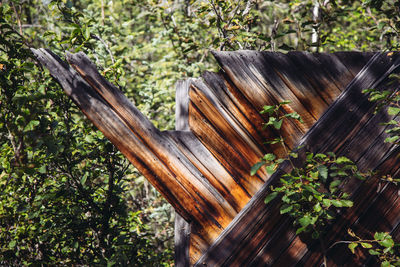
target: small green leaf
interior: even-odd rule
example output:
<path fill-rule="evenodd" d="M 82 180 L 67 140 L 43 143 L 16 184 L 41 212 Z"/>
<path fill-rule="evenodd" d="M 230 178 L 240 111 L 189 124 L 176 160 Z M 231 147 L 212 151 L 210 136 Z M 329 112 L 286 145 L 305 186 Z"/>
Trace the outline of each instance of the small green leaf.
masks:
<path fill-rule="evenodd" d="M 388 238 L 387 238 L 379 242 L 379 244 L 387 248 L 392 248 L 394 246 L 394 242 L 390 237 Z"/>
<path fill-rule="evenodd" d="M 396 135 L 396 136 L 391 137 L 387 137 L 384 141 L 386 143 L 392 143 L 398 140 L 400 137 Z"/>
<path fill-rule="evenodd" d="M 347 163 L 352 163 L 352 161 L 346 157 L 342 156 L 340 158 L 339 156 L 336 160 L 336 163 L 340 164 Z"/>
<path fill-rule="evenodd" d="M 329 186 L 329 188 L 331 191 L 336 188 L 341 184 L 341 181 L 339 180 L 335 180 L 331 182 Z"/>
<path fill-rule="evenodd" d="M 259 113 L 263 114 L 267 113 L 271 115 L 275 110 L 276 107 L 275 106 L 271 106 L 267 105 L 265 106 L 264 106 L 262 111 Z"/>
<path fill-rule="evenodd" d="M 43 165 L 38 169 L 39 173 L 43 173 L 42 174 L 46 173 L 46 165 Z"/>
<path fill-rule="evenodd" d="M 325 207 L 329 208 L 331 205 L 332 204 L 330 199 L 323 199 L 322 202 Z"/>
<path fill-rule="evenodd" d="M 81 178 L 80 181 L 82 185 L 85 185 L 88 175 L 86 172 Z"/>
<path fill-rule="evenodd" d="M 282 119 L 278 121 L 274 121 L 273 124 L 274 128 L 278 130 L 280 129 L 282 125 L 283 119 Z"/>
<path fill-rule="evenodd" d="M 264 201 L 265 204 L 267 204 L 277 197 L 278 193 L 279 192 L 273 192 L 267 196 Z"/>
<path fill-rule="evenodd" d="M 266 161 L 272 161 L 277 157 L 273 154 L 271 153 L 267 153 L 269 154 L 264 155 L 263 159 Z"/>
<path fill-rule="evenodd" d="M 323 182 L 327 182 L 326 181 L 328 177 L 328 169 L 325 165 L 321 165 L 317 167 L 320 177 Z"/>
<path fill-rule="evenodd" d="M 24 131 L 24 132 L 28 131 L 32 131 L 36 126 L 40 124 L 40 122 L 36 120 L 32 120 L 25 126 Z"/>
<path fill-rule="evenodd" d="M 297 235 L 305 231 L 307 229 L 305 227 L 301 227 L 296 230 L 296 235 Z"/>
<path fill-rule="evenodd" d="M 84 33 L 84 36 L 86 40 L 89 40 L 90 38 L 90 28 L 86 26 Z"/>
<path fill-rule="evenodd" d="M 272 174 L 274 173 L 276 168 L 276 164 L 273 164 L 269 165 L 265 167 L 268 174 Z"/>
<path fill-rule="evenodd" d="M 292 102 L 289 100 L 285 100 L 281 102 L 279 102 L 279 106 L 280 105 L 290 104 Z"/>
<path fill-rule="evenodd" d="M 332 199 L 331 201 L 332 205 L 334 205 L 336 207 L 343 207 L 343 205 L 341 201 Z"/>
<path fill-rule="evenodd" d="M 348 245 L 348 246 L 352 253 L 355 254 L 355 249 L 358 245 L 358 243 L 353 243 L 355 242 L 351 243 Z"/>
<path fill-rule="evenodd" d="M 372 248 L 372 245 L 369 243 L 362 242 L 360 243 L 363 248 Z"/>
<path fill-rule="evenodd" d="M 280 214 L 284 214 L 290 212 L 293 208 L 293 206 L 291 205 L 286 204 L 282 205 L 282 206 L 280 210 Z"/>
<path fill-rule="evenodd" d="M 392 266 L 389 261 L 385 261 L 387 260 L 384 261 L 381 263 L 381 267 L 388 267 Z"/>
<path fill-rule="evenodd" d="M 374 235 L 374 239 L 378 241 L 383 240 L 387 235 L 386 233 L 382 232 L 376 232 Z"/>
<path fill-rule="evenodd" d="M 349 200 L 341 200 L 341 202 L 344 208 L 345 207 L 352 207 L 353 205 L 353 201 Z"/>
<path fill-rule="evenodd" d="M 264 142 L 267 144 L 276 144 L 280 142 L 281 142 L 281 138 L 277 137 L 279 138 L 276 138 L 270 141 Z"/>
<path fill-rule="evenodd" d="M 16 246 L 16 240 L 11 240 L 8 245 L 8 247 L 12 249 L 13 248 Z"/>
<path fill-rule="evenodd" d="M 381 253 L 375 250 L 371 249 L 368 250 L 368 251 L 370 255 L 380 255 Z"/>
<path fill-rule="evenodd" d="M 311 220 L 310 216 L 307 215 L 299 219 L 299 222 L 301 226 L 306 227 L 311 224 L 312 220 Z"/>
<path fill-rule="evenodd" d="M 252 176 L 256 174 L 259 169 L 265 164 L 265 161 L 261 161 L 252 166 L 250 174 L 252 175 Z"/>
<path fill-rule="evenodd" d="M 387 112 L 388 112 L 389 115 L 394 116 L 398 115 L 400 112 L 400 108 L 393 107 L 389 107 Z"/>
<path fill-rule="evenodd" d="M 321 203 L 316 203 L 318 204 L 315 204 L 313 208 L 315 212 L 320 212 L 322 209 L 321 205 L 319 204 Z"/>

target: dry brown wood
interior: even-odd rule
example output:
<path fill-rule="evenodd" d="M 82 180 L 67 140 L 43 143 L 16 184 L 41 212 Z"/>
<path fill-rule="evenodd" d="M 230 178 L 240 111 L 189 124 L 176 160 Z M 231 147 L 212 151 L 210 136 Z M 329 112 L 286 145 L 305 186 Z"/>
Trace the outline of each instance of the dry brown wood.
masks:
<path fill-rule="evenodd" d="M 174 239 L 174 263 L 176 267 L 190 267 L 190 254 L 189 250 L 190 246 L 190 236 L 191 230 L 190 223 L 188 222 L 175 211 Z M 189 97 L 188 93 L 190 81 L 190 78 L 185 81 L 179 81 L 176 85 L 176 99 L 180 99 L 180 102 L 176 106 L 176 121 L 175 130 L 180 131 L 189 130 L 188 117 L 188 107 Z"/>
<path fill-rule="evenodd" d="M 317 245 L 306 238 L 296 237 L 290 220 L 279 215 L 279 206 L 277 201 L 266 207 L 263 200 L 268 191 L 268 185 L 276 181 L 281 173 L 290 170 L 291 166 L 288 162 L 283 163 L 277 173 L 269 179 L 263 169 L 254 177 L 250 176 L 250 168 L 264 153 L 273 152 L 282 156 L 285 152 L 280 146 L 274 147 L 262 143 L 278 133 L 271 131 L 261 131 L 262 126 L 268 116 L 258 114 L 264 105 L 272 105 L 284 100 L 291 100 L 292 104 L 284 106 L 283 114 L 295 111 L 303 117 L 305 124 L 289 121 L 283 123 L 282 133 L 290 149 L 296 146 L 305 132 L 313 127 L 301 140 L 303 154 L 305 150 L 325 152 L 334 151 L 354 159 L 363 170 L 377 165 L 386 166 L 397 166 L 391 157 L 385 158 L 391 146 L 381 142 L 385 137 L 382 127 L 375 127 L 378 123 L 387 119 L 382 113 L 373 115 L 374 106 L 360 93 L 361 89 L 383 85 L 385 77 L 397 67 L 397 54 L 390 57 L 383 55 L 377 57 L 364 70 L 356 74 L 373 54 L 363 53 L 312 54 L 300 52 L 286 54 L 243 51 L 237 52 L 216 52 L 215 55 L 223 70 L 220 74 L 205 73 L 202 79 L 192 79 L 179 83 L 177 89 L 177 131 L 161 132 L 130 103 L 119 90 L 101 76 L 94 65 L 82 54 L 68 54 L 67 59 L 80 75 L 48 51 L 34 51 L 72 98 L 89 118 L 156 187 L 183 217 L 176 220 L 177 264 L 184 267 L 194 263 L 221 266 L 266 265 L 317 264 L 322 261 Z M 397 210 L 400 206 L 394 191 L 390 188 L 368 205 L 364 203 L 372 191 L 367 185 L 350 181 L 345 187 L 353 191 L 358 211 L 353 211 L 343 214 L 344 221 L 330 230 L 332 240 L 348 226 L 360 227 L 360 222 L 387 200 L 391 203 L 382 212 L 392 229 L 396 228 L 400 221 L 399 216 L 390 215 L 389 208 Z M 330 104 L 346 86 L 346 91 L 316 124 L 312 126 Z M 377 220 L 368 222 L 369 230 L 382 229 Z"/>
<path fill-rule="evenodd" d="M 307 124 L 310 128 L 315 120 L 310 113 L 306 110 L 302 104 L 290 90 L 268 63 L 263 58 L 263 53 L 259 52 L 240 51 L 239 53 L 227 52 L 222 52 L 214 53 L 216 58 L 227 75 L 230 79 L 241 92 L 257 110 L 262 110 L 263 106 L 268 105 L 275 105 L 285 100 L 292 101 L 291 105 L 285 105 L 287 113 L 296 112 L 300 114 L 305 122 L 305 125 L 291 121 L 286 121 L 282 127 L 282 134 L 288 142 L 291 140 L 298 140 L 307 131 Z"/>
<path fill-rule="evenodd" d="M 219 107 L 217 103 L 206 96 L 206 92 L 201 83 L 197 82 L 192 86 L 192 90 L 190 91 L 191 101 L 211 124 L 217 129 L 224 138 L 225 141 L 233 146 L 238 152 L 242 156 L 242 160 L 246 162 L 251 166 L 258 162 L 264 154 L 247 132 L 242 129 L 240 124 L 235 120 L 229 112 Z M 260 172 L 260 177 L 265 177 L 268 175 L 264 172 Z"/>
<path fill-rule="evenodd" d="M 251 165 L 247 162 L 243 160 L 242 155 L 236 151 L 234 147 L 224 141 L 224 136 L 221 136 L 204 117 L 197 108 L 191 101 L 189 108 L 191 116 L 189 116 L 189 122 L 191 130 L 196 136 L 218 160 L 231 175 L 238 186 L 242 187 L 249 196 L 254 195 L 263 184 L 262 179 L 251 179 L 249 170 L 251 169 Z"/>
<path fill-rule="evenodd" d="M 362 89 L 377 85 L 382 82 L 382 79 L 394 70 L 398 60 L 397 56 L 392 58 L 385 55 L 381 55 L 371 61 L 367 68 L 358 77 L 347 90 L 308 133 L 303 139 L 302 143 L 305 149 L 312 149 L 312 151 L 337 151 L 348 141 L 353 140 L 353 145 L 357 144 L 354 140 L 362 127 L 369 121 L 368 116 L 373 113 L 373 104 L 369 103 L 366 97 L 359 93 Z M 256 225 L 260 222 L 267 224 L 277 224 L 279 220 L 266 221 L 262 215 L 266 213 L 265 208 L 258 197 L 264 196 L 267 191 L 266 185 L 250 202 L 248 206 L 240 212 L 233 222 L 221 236 L 218 240 L 198 262 L 200 264 L 205 263 L 211 265 L 227 265 L 231 264 L 230 257 L 235 258 L 228 250 L 235 251 L 245 250 L 250 254 L 254 254 L 261 249 L 257 246 L 261 243 L 254 242 L 253 238 L 257 236 L 262 236 L 259 229 L 255 226 L 251 229 L 243 229 L 244 225 L 249 226 L 250 220 Z M 307 252 L 307 245 L 298 237 L 292 240 L 289 237 L 288 248 L 283 254 L 271 255 L 271 251 L 263 250 L 268 253 L 276 266 L 287 266 L 298 263 Z M 241 242 L 246 244 L 246 248 L 236 244 Z M 217 257 L 217 253 L 222 251 L 228 254 L 218 255 Z M 257 242 L 264 242 L 261 237 Z M 280 176 L 274 175 L 271 180 Z M 381 146 L 382 150 L 388 147 Z M 281 236 L 286 234 L 282 231 Z M 348 114 L 348 110 L 353 111 Z M 263 254 L 259 254 L 262 259 Z M 261 192 L 264 190 L 264 195 Z"/>

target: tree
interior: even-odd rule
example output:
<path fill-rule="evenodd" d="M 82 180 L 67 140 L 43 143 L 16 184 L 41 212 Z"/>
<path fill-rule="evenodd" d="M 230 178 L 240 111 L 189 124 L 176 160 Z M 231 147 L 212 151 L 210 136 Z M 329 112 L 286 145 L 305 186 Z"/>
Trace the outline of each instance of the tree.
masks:
<path fill-rule="evenodd" d="M 113 264 L 148 265 L 171 263 L 172 210 L 161 197 L 103 136 L 84 119 L 71 101 L 65 97 L 61 89 L 37 63 L 28 47 L 46 47 L 61 55 L 66 51 L 83 51 L 102 68 L 103 74 L 114 83 L 161 129 L 172 129 L 174 124 L 174 84 L 179 79 L 199 76 L 203 70 L 215 70 L 216 64 L 210 53 L 212 49 L 228 50 L 251 49 L 275 51 L 302 50 L 306 51 L 371 50 L 398 49 L 399 4 L 395 1 L 319 1 L 319 16 L 314 18 L 311 11 L 315 6 L 315 1 L 262 1 L 258 0 L 162 1 L 124 1 L 84 0 L 14 1 L 10 0 L 0 3 L 0 219 L 0 261 L 2 265 L 57 264 Z M 318 33 L 317 42 L 312 42 L 311 34 Z"/>

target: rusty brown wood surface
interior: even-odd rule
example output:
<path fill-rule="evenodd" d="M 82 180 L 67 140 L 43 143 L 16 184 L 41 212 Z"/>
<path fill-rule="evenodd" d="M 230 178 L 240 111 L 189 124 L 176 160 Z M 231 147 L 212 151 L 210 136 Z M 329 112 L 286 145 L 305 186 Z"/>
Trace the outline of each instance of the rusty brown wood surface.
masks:
<path fill-rule="evenodd" d="M 197 263 L 201 264 L 230 266 L 246 264 L 263 265 L 300 262 L 309 262 L 319 257 L 317 252 L 309 250 L 304 240 L 295 236 L 289 220 L 277 215 L 278 207 L 265 208 L 262 202 L 266 186 L 279 175 L 271 177 L 262 169 L 254 176 L 250 176 L 250 169 L 266 152 L 284 156 L 286 151 L 280 146 L 269 145 L 264 142 L 277 136 L 277 131 L 261 129 L 268 117 L 259 113 L 264 105 L 273 105 L 285 100 L 291 100 L 290 104 L 284 106 L 283 113 L 298 112 L 306 123 L 287 121 L 282 125 L 282 134 L 289 149 L 296 147 L 301 141 L 314 151 L 332 150 L 356 160 L 361 167 L 369 168 L 386 157 L 389 148 L 380 143 L 384 136 L 382 128 L 375 125 L 385 118 L 382 114 L 371 115 L 370 107 L 364 103 L 359 107 L 352 102 L 338 109 L 328 125 L 322 124 L 332 109 L 331 105 L 342 92 L 339 101 L 359 99 L 360 95 L 349 94 L 348 90 L 376 82 L 380 70 L 369 66 L 368 71 L 364 70 L 362 83 L 355 77 L 375 53 L 346 52 L 329 54 L 314 54 L 303 52 L 279 53 L 248 51 L 226 52 L 213 52 L 222 70 L 218 73 L 205 72 L 201 78 L 187 80 L 178 84 L 176 98 L 176 131 L 161 132 L 114 86 L 102 77 L 84 54 L 67 54 L 68 65 L 49 51 L 41 49 L 33 51 L 85 114 L 167 199 L 179 214 L 176 224 L 177 260 L 179 266 Z M 364 192 L 362 185 L 352 184 L 356 192 Z M 387 192 L 387 198 L 395 199 L 393 193 Z M 280 241 L 282 233 L 286 233 L 284 241 Z M 345 118 L 340 122 L 335 119 L 341 116 Z M 284 163 L 281 170 L 290 168 Z M 370 138 L 371 133 L 379 138 Z M 394 224 L 398 218 L 392 218 Z"/>
<path fill-rule="evenodd" d="M 357 76 L 327 111 L 301 140 L 301 151 L 324 152 L 333 151 L 340 155 L 347 155 L 356 162 L 362 170 L 370 169 L 378 170 L 382 173 L 394 174 L 398 172 L 400 161 L 398 157 L 399 149 L 383 142 L 387 135 L 384 131 L 385 127 L 381 124 L 389 119 L 385 113 L 374 114 L 375 105 L 367 100 L 367 96 L 360 92 L 366 88 L 373 88 L 386 89 L 388 85 L 388 75 L 394 72 L 400 63 L 399 55 L 382 54 L 374 57 Z M 322 262 L 322 254 L 318 243 L 302 235 L 296 237 L 290 219 L 279 214 L 279 210 L 275 202 L 265 205 L 262 201 L 268 193 L 268 185 L 275 182 L 284 171 L 278 170 L 235 218 L 230 225 L 204 255 L 197 261 L 198 266 L 319 266 Z M 380 181 L 377 176 L 365 182 L 360 181 L 347 183 L 346 188 L 351 192 L 355 205 L 343 213 L 328 230 L 327 246 L 331 245 L 335 240 L 344 240 L 348 227 L 371 235 L 376 229 L 396 233 L 400 219 L 400 203 L 397 189 L 391 185 L 376 194 L 377 186 Z M 366 254 L 353 258 L 348 249 L 344 246 L 330 250 L 328 254 L 330 266 L 359 266 L 371 259 Z M 281 169 L 290 169 L 290 164 L 282 163 Z M 399 85 L 393 82 L 390 86 L 395 89 Z"/>

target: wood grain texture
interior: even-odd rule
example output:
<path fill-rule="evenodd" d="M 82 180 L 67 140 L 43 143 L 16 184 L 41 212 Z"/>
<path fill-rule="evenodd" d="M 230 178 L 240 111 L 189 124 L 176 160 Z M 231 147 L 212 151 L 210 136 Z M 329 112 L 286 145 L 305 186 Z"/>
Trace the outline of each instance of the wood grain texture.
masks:
<path fill-rule="evenodd" d="M 178 82 L 176 96 L 176 131 L 161 132 L 114 86 L 98 73 L 97 69 L 83 53 L 66 55 L 69 65 L 47 50 L 33 50 L 39 59 L 59 82 L 70 97 L 105 135 L 144 175 L 166 198 L 173 206 L 179 215 L 176 219 L 176 266 L 202 265 L 213 266 L 288 266 L 297 264 L 318 265 L 321 261 L 321 254 L 316 243 L 303 236 L 296 236 L 290 219 L 279 215 L 279 203 L 275 201 L 266 206 L 263 201 L 268 191 L 268 185 L 274 184 L 282 173 L 291 170 L 291 164 L 284 162 L 272 177 L 262 169 L 254 176 L 250 176 L 250 168 L 266 153 L 274 153 L 282 157 L 287 153 L 282 147 L 264 143 L 279 135 L 275 129 L 262 129 L 269 116 L 259 113 L 265 105 L 274 105 L 285 100 L 291 100 L 290 104 L 283 106 L 281 115 L 293 112 L 298 112 L 306 123 L 289 120 L 284 122 L 281 132 L 289 149 L 302 145 L 300 152 L 303 156 L 305 151 L 322 152 L 332 151 L 350 157 L 364 170 L 377 167 L 397 173 L 398 163 L 393 155 L 395 148 L 383 143 L 386 136 L 380 122 L 390 119 L 383 113 L 373 114 L 374 107 L 361 92 L 362 89 L 374 87 L 387 88 L 387 76 L 395 70 L 399 62 L 397 54 L 392 56 L 353 52 L 328 54 L 320 53 L 291 52 L 287 54 L 255 51 L 213 52 L 222 70 L 218 73 L 205 72 L 200 78 Z M 394 189 L 389 187 L 367 205 L 366 201 L 373 192 L 369 184 L 349 181 L 346 186 L 353 194 L 357 209 L 342 214 L 344 221 L 329 230 L 332 237 L 339 236 L 348 225 L 361 230 L 367 224 L 369 233 L 373 229 L 391 229 L 396 234 L 400 218 L 390 214 L 389 209 L 398 209 L 399 203 Z M 387 223 L 384 228 L 377 220 L 364 223 L 369 213 L 377 210 L 386 200 L 391 204 L 381 212 Z M 359 255 L 366 262 L 371 260 L 365 255 Z M 295 163 L 301 164 L 301 158 Z M 388 166 L 395 166 L 392 171 Z"/>
<path fill-rule="evenodd" d="M 398 169 L 399 160 L 394 158 L 391 146 L 382 142 L 386 137 L 383 133 L 385 127 L 380 124 L 388 119 L 384 114 L 374 114 L 374 106 L 361 91 L 366 88 L 386 88 L 387 76 L 396 69 L 400 61 L 398 55 L 390 56 L 383 54 L 375 56 L 357 76 L 338 99 L 330 106 L 328 110 L 302 139 L 300 144 L 304 149 L 314 152 L 321 152 L 332 151 L 344 155 L 349 154 L 366 169 L 382 169 L 387 172 L 393 171 L 387 167 L 391 165 L 394 170 Z M 270 179 L 250 201 L 197 263 L 198 266 L 270 266 L 290 266 L 298 264 L 303 266 L 317 266 L 322 260 L 318 245 L 303 237 L 295 236 L 289 219 L 284 219 L 279 214 L 275 202 L 267 206 L 262 202 L 268 192 L 268 186 L 279 178 L 281 172 L 273 175 Z M 328 236 L 333 238 L 339 233 L 346 233 L 346 228 L 351 221 L 355 222 L 361 216 L 360 212 L 365 210 L 362 205 L 367 204 L 371 207 L 366 209 L 374 214 L 374 207 L 380 206 L 378 202 L 372 205 L 370 197 L 377 188 L 372 185 L 359 182 L 352 185 L 355 207 L 349 210 L 330 231 Z M 384 199 L 394 201 L 398 198 L 388 191 L 388 195 Z M 397 222 L 397 216 L 391 220 L 392 228 Z M 291 168 L 285 162 L 280 168 Z M 385 209 L 382 214 L 389 214 Z M 391 202 L 394 208 L 398 206 Z M 382 201 L 381 197 L 375 199 Z M 259 225 L 265 225 L 261 229 Z M 277 245 L 280 249 L 274 249 Z M 368 138 L 367 132 L 371 133 Z M 375 225 L 372 221 L 371 227 Z"/>

